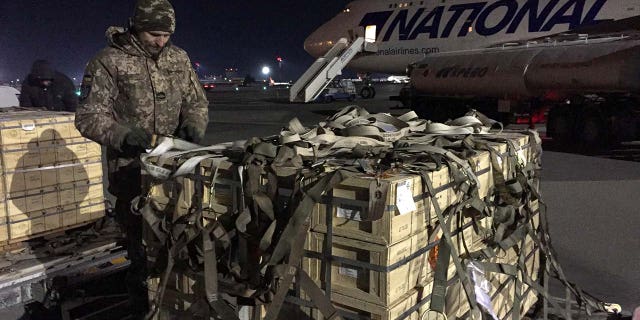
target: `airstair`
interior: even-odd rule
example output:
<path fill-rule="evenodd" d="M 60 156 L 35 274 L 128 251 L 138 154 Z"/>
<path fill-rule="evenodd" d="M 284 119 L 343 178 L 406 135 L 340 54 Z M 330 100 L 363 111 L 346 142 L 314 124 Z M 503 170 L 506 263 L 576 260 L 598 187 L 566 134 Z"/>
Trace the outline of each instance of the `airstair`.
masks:
<path fill-rule="evenodd" d="M 365 52 L 376 52 L 377 48 L 376 44 L 368 41 L 363 37 L 358 37 L 351 44 L 347 38 L 341 38 L 324 56 L 317 59 L 311 66 L 293 85 L 290 89 L 290 102 L 307 102 L 312 101 L 317 98 L 326 86 L 338 75 L 342 75 L 342 70 L 358 53 Z"/>

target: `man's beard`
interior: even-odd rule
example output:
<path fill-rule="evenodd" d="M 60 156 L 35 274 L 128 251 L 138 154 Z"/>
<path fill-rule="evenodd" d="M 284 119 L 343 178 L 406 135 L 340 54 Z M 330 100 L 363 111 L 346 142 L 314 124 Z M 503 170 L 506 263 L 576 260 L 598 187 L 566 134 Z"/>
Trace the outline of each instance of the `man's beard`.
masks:
<path fill-rule="evenodd" d="M 155 58 L 157 58 L 163 49 L 165 47 L 160 47 L 153 45 L 144 45 L 145 50 Z"/>

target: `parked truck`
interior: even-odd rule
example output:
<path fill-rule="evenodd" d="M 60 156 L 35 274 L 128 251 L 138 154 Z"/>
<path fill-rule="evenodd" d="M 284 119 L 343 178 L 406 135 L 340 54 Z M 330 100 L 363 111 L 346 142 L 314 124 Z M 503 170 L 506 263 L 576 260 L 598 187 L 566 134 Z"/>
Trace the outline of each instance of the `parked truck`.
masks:
<path fill-rule="evenodd" d="M 430 120 L 441 121 L 458 116 L 470 108 L 478 110 L 505 123 L 528 123 L 532 126 L 546 120 L 548 136 L 562 143 L 577 143 L 589 147 L 596 147 L 610 142 L 636 139 L 640 132 L 640 105 L 637 97 L 640 92 L 640 38 L 631 36 L 589 38 L 585 35 L 572 35 L 570 39 L 557 38 L 545 41 L 503 44 L 493 48 L 432 54 L 409 66 L 410 84 L 403 89 L 399 96 L 391 97 L 414 109 Z"/>

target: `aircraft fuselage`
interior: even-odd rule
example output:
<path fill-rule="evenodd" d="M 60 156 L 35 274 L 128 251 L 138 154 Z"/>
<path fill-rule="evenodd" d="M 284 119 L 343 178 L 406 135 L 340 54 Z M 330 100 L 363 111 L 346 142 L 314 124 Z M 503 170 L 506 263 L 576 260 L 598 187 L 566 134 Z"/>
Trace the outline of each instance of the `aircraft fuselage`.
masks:
<path fill-rule="evenodd" d="M 353 38 L 364 35 L 366 26 L 375 26 L 376 41 L 379 50 L 372 55 L 361 55 L 350 62 L 349 67 L 359 71 L 395 73 L 403 73 L 408 65 L 422 59 L 426 54 L 483 48 L 502 43 L 543 37 L 601 23 L 640 15 L 640 3 L 635 0 L 540 0 L 458 1 L 421 1 L 401 2 L 385 0 L 359 0 L 351 3 L 339 14 L 310 35 L 305 42 L 305 49 L 312 55 L 318 57 L 322 55 L 341 37 Z"/>

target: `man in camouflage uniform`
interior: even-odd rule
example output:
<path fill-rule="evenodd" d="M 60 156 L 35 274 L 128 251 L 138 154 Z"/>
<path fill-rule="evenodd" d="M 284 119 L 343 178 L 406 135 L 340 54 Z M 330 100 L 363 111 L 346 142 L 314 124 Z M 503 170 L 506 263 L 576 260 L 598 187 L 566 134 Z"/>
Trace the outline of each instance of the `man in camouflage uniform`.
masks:
<path fill-rule="evenodd" d="M 117 197 L 115 210 L 119 221 L 124 225 L 127 234 L 128 252 L 131 264 L 127 279 L 132 306 L 139 317 L 148 310 L 146 282 L 146 260 L 142 243 L 142 217 L 131 213 L 130 201 L 141 193 L 139 154 L 150 146 L 152 134 L 163 136 L 174 135 L 196 143 L 203 138 L 208 121 L 208 102 L 186 52 L 170 43 L 169 39 L 175 28 L 175 18 L 173 6 L 166 0 L 138 0 L 129 29 L 110 27 L 107 31 L 109 46 L 102 50 L 88 63 L 82 83 L 80 102 L 76 115 L 76 126 L 84 136 L 106 147 L 109 175 L 109 191 Z"/>

